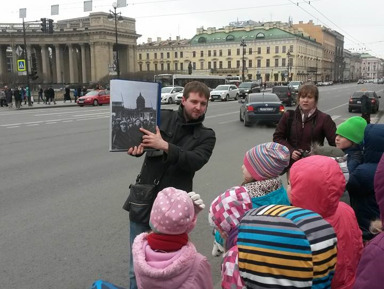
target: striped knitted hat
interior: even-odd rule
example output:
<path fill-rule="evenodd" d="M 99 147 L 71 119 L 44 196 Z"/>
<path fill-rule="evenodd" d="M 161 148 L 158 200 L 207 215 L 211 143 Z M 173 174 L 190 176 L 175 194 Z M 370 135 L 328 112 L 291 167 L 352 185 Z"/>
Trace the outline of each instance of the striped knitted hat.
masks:
<path fill-rule="evenodd" d="M 247 211 L 240 224 L 237 244 L 239 252 L 239 268 L 241 276 L 247 288 L 314 288 L 318 289 L 331 288 L 331 284 L 337 259 L 337 239 L 333 227 L 318 214 L 308 210 L 290 206 L 274 205 L 269 205 Z"/>
<path fill-rule="evenodd" d="M 290 153 L 288 148 L 280 144 L 273 142 L 268 142 L 256 146 L 251 149 L 245 153 L 244 162 L 243 162 L 248 171 L 255 180 L 259 181 L 277 177 L 279 176 L 288 165 L 290 160 Z"/>

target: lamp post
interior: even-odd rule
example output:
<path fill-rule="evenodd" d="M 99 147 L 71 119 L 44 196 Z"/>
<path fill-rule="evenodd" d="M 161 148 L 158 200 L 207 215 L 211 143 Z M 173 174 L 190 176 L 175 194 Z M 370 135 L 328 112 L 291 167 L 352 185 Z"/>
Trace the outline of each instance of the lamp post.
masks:
<path fill-rule="evenodd" d="M 245 74 L 244 76 L 245 70 L 245 47 L 247 46 L 244 39 L 242 39 L 240 45 L 241 46 L 243 51 L 242 52 L 242 82 L 246 81 L 245 80 Z"/>
<path fill-rule="evenodd" d="M 291 55 L 289 50 L 286 55 L 287 55 L 287 63 L 288 77 L 288 81 L 291 81 L 290 72 L 290 67 L 291 69 L 290 64 L 290 57 Z"/>
<path fill-rule="evenodd" d="M 121 12 L 116 12 L 117 7 L 117 3 L 115 2 L 113 2 L 112 6 L 114 10 L 109 10 L 110 14 L 108 15 L 108 19 L 110 20 L 114 20 L 115 24 L 115 46 L 116 60 L 116 64 L 115 62 L 116 68 L 117 78 L 120 78 L 120 73 L 119 58 L 118 41 L 118 37 L 117 24 L 118 20 L 120 23 L 123 19 L 121 15 Z"/>
<path fill-rule="evenodd" d="M 318 57 L 316 57 L 316 68 L 315 81 L 316 85 L 317 84 L 317 80 L 318 68 Z"/>

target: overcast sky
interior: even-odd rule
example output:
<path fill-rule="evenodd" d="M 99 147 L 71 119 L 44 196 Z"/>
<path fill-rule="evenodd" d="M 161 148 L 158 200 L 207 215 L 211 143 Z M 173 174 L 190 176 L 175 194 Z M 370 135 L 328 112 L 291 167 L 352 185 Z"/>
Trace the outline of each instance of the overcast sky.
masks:
<path fill-rule="evenodd" d="M 304 1 L 278 0 L 146 0 L 126 0 L 127 6 L 123 8 L 118 8 L 122 15 L 136 19 L 136 32 L 143 36 L 138 39 L 138 43 L 146 42 L 149 37 L 154 40 L 158 37 L 175 39 L 177 35 L 184 39 L 193 37 L 198 27 L 215 27 L 219 28 L 228 25 L 229 22 L 250 20 L 259 21 L 278 21 L 287 22 L 290 16 L 294 23 L 301 21 L 307 22 L 312 19 L 315 24 L 323 25 L 338 31 L 345 36 L 345 43 L 344 48 L 358 52 L 366 52 L 384 59 L 384 5 L 382 0 L 319 0 Z M 86 16 L 90 12 L 83 12 L 83 0 L 14 0 L 2 5 L 1 22 L 6 23 L 22 22 L 19 18 L 19 8 L 27 8 L 27 16 L 26 21 L 37 20 L 43 17 L 58 20 Z M 103 11 L 108 12 L 115 0 L 93 0 L 93 12 Z M 59 4 L 59 15 L 51 16 L 51 5 Z"/>

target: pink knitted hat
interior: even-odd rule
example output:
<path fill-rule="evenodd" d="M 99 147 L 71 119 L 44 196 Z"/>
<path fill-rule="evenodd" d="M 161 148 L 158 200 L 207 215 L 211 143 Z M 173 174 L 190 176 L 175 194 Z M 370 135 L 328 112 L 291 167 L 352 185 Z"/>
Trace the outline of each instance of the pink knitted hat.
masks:
<path fill-rule="evenodd" d="M 185 191 L 176 189 L 172 187 L 168 187 L 159 192 L 154 202 L 151 213 L 149 224 L 153 231 L 156 233 L 168 235 L 177 235 L 191 232 L 195 226 L 196 222 L 196 219 L 193 201 L 191 199 Z"/>
<path fill-rule="evenodd" d="M 283 172 L 284 168 L 288 166 L 290 159 L 290 154 L 289 150 L 286 146 L 273 142 L 268 142 L 256 146 L 251 149 L 245 153 L 244 161 L 244 165 L 255 180 L 259 181 L 277 177 Z"/>
<path fill-rule="evenodd" d="M 233 187 L 220 195 L 213 201 L 210 207 L 209 216 L 209 221 L 214 223 L 220 230 L 228 233 L 235 227 L 239 224 L 241 219 L 246 212 L 252 208 L 252 203 L 250 197 L 248 193 L 244 187 Z"/>

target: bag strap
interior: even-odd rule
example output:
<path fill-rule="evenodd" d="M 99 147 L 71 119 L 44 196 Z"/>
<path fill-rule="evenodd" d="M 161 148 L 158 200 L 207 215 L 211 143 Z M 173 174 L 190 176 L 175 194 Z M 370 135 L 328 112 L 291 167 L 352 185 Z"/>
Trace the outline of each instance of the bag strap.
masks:
<path fill-rule="evenodd" d="M 153 184 L 157 186 L 158 185 L 165 174 L 166 170 L 167 172 L 168 165 L 166 165 L 163 169 L 161 175 L 160 173 L 159 177 L 154 179 Z M 137 175 L 136 182 L 136 183 L 140 183 L 140 181 L 141 173 L 143 172 L 139 171 L 141 172 Z"/>

